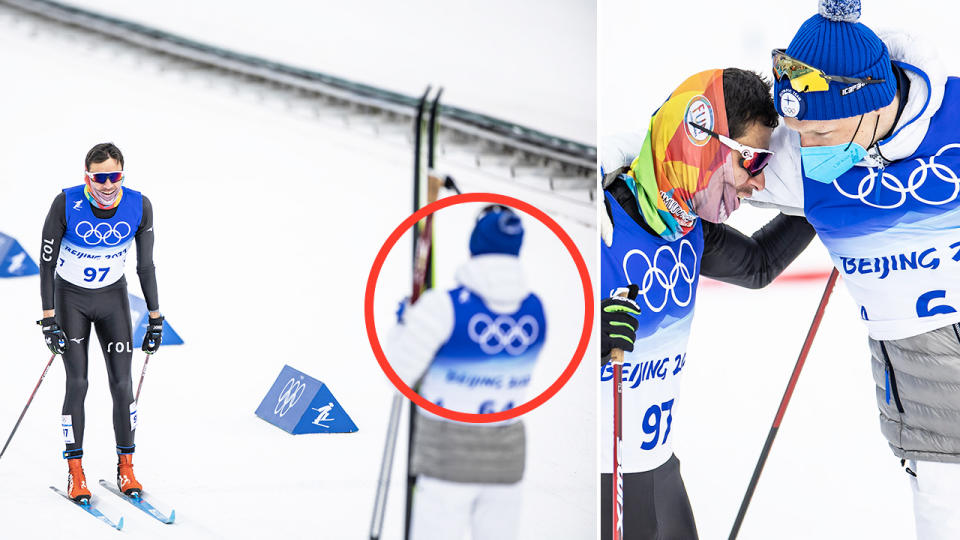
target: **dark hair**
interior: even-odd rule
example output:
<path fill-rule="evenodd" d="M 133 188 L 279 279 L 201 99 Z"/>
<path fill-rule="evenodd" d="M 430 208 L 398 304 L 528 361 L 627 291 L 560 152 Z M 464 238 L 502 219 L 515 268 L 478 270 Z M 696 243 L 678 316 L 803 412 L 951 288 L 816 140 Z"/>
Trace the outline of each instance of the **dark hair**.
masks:
<path fill-rule="evenodd" d="M 778 127 L 779 119 L 771 95 L 771 83 L 757 73 L 737 68 L 724 68 L 723 73 L 723 89 L 728 128 L 730 138 L 735 139 L 743 135 L 752 123 L 758 123 L 767 127 L 774 128 Z"/>
<path fill-rule="evenodd" d="M 89 171 L 91 163 L 100 163 L 112 158 L 118 161 L 122 170 L 124 163 L 122 154 L 118 147 L 111 142 L 97 144 L 89 150 L 85 159 L 85 168 Z"/>

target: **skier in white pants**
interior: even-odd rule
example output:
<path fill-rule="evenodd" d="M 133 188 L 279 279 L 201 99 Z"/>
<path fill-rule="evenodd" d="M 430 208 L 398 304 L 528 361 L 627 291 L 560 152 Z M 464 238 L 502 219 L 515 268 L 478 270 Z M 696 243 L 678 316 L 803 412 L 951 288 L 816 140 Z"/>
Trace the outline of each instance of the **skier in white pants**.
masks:
<path fill-rule="evenodd" d="M 882 433 L 911 478 L 918 540 L 960 539 L 960 179 L 960 79 L 947 76 L 939 62 L 912 37 L 890 32 L 880 37 L 860 22 L 860 0 L 821 0 L 819 13 L 804 22 L 786 49 L 773 50 L 774 101 L 787 129 L 776 130 L 770 143 L 775 156 L 766 171 L 766 189 L 753 195 L 753 200 L 801 210 L 826 247 L 858 307 L 858 316 L 866 323 Z"/>
<path fill-rule="evenodd" d="M 427 290 L 414 305 L 400 311 L 400 322 L 387 341 L 387 356 L 394 370 L 411 388 L 418 384 L 418 393 L 427 400 L 453 411 L 483 414 L 508 410 L 525 402 L 530 377 L 546 336 L 546 324 L 540 299 L 527 287 L 518 256 L 523 238 L 523 227 L 519 217 L 507 207 L 491 206 L 481 212 L 470 238 L 471 258 L 459 268 L 455 277 L 460 286 L 449 291 Z M 418 477 L 412 501 L 411 540 L 460 540 L 469 529 L 472 540 L 508 540 L 517 538 L 521 504 L 521 484 L 525 462 L 525 431 L 520 419 L 484 424 L 454 422 L 417 408 L 413 435 L 411 472 Z"/>

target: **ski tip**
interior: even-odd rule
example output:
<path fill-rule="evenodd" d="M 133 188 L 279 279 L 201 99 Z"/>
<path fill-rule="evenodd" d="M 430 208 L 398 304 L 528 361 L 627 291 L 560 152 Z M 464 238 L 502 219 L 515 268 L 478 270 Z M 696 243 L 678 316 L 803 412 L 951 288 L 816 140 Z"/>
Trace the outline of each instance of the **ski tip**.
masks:
<path fill-rule="evenodd" d="M 173 524 L 175 520 L 176 517 L 175 510 L 171 510 L 171 511 L 167 524 Z"/>
<path fill-rule="evenodd" d="M 120 517 L 119 521 L 116 527 L 117 530 L 120 531 L 123 529 L 124 523 L 124 518 L 122 517 Z"/>

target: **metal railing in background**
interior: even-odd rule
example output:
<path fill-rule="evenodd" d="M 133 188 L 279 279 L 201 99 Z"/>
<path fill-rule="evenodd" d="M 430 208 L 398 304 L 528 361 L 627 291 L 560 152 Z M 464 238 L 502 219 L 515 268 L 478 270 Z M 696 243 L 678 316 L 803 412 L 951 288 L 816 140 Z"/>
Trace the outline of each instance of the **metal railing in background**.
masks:
<path fill-rule="evenodd" d="M 0 0 L 0 4 L 10 6 L 43 19 L 78 28 L 180 60 L 277 86 L 325 98 L 334 107 L 346 107 L 355 112 L 392 117 L 413 118 L 418 98 L 397 92 L 253 56 L 202 43 L 151 27 L 49 0 Z M 523 174 L 546 177 L 548 190 L 587 192 L 587 200 L 593 200 L 596 183 L 596 147 L 569 140 L 510 122 L 450 105 L 442 105 L 440 111 L 443 129 L 452 143 L 473 149 L 477 166 L 492 164 L 511 176 Z"/>

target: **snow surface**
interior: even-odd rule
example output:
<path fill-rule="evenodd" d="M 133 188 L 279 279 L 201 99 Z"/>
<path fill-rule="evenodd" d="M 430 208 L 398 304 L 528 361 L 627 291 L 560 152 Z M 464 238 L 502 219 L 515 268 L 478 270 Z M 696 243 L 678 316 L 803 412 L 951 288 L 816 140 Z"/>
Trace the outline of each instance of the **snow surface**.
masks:
<path fill-rule="evenodd" d="M 912 498 L 907 476 L 880 433 L 865 329 L 841 279 L 834 291 L 763 472 L 739 536 L 742 540 L 775 538 L 779 540 L 868 538 L 913 539 Z M 772 286 L 769 290 L 751 291 L 729 286 L 700 288 L 689 348 L 683 385 L 674 419 L 675 446 L 702 538 L 725 538 L 728 534 L 823 291 L 824 282 Z"/>
<path fill-rule="evenodd" d="M 109 516 L 126 516 L 125 534 L 135 538 L 367 538 L 390 403 L 394 391 L 369 351 L 361 304 L 368 271 L 383 240 L 410 212 L 411 150 L 404 135 L 376 135 L 361 122 L 345 128 L 341 120 L 286 107 L 281 98 L 163 64 L 25 21 L 0 7 L 0 71 L 8 76 L 1 88 L 0 158 L 7 164 L 0 176 L 5 195 L 0 230 L 18 239 L 36 259 L 42 222 L 59 189 L 81 183 L 82 157 L 92 144 L 111 139 L 125 152 L 129 187 L 143 191 L 154 203 L 157 240 L 155 250 L 161 309 L 187 345 L 164 348 L 152 359 L 141 397 L 136 460 L 138 476 L 164 509 L 177 508 L 177 524 L 164 526 L 97 487 L 92 490 Z M 594 366 L 588 360 L 556 398 L 528 415 L 528 457 L 520 537 L 590 538 L 597 518 Z M 0 465 L 0 538 L 104 538 L 111 531 L 58 498 L 46 486 L 66 484 L 59 424 L 64 376 L 57 359 Z M 580 328 L 583 306 L 572 263 L 542 225 L 526 218 L 527 240 L 522 257 L 535 291 L 542 295 L 549 317 L 550 337 L 534 376 L 535 388 L 547 387 L 568 362 Z M 0 338 L 4 368 L 0 383 L 0 423 L 4 436 L 13 425 L 48 356 L 35 321 L 40 315 L 38 277 L 0 281 Z M 291 436 L 256 417 L 254 411 L 285 363 L 325 382 L 359 427 L 354 434 Z M 593 206 L 496 176 L 441 153 L 438 163 L 457 177 L 464 191 L 493 191 L 518 196 L 548 211 L 571 234 L 591 269 L 597 264 Z M 93 346 L 86 404 L 85 467 L 89 483 L 114 477 L 115 457 L 109 394 L 100 353 Z M 395 303 L 410 291 L 410 242 L 407 236 L 390 256 L 377 289 L 376 314 L 381 335 L 393 322 Z M 438 213 L 438 283 L 447 286 L 453 266 L 464 259 L 474 208 Z M 389 499 L 383 539 L 402 538 L 402 443 Z M 132 261 L 127 262 L 131 292 L 140 293 Z M 138 377 L 143 355 L 137 351 L 132 371 Z M 597 356 L 594 343 L 586 357 Z"/>
<path fill-rule="evenodd" d="M 335 3 L 293 0 L 253 1 L 209 0 L 167 0 L 163 2 L 132 2 L 125 0 L 68 0 L 70 4 L 167 30 L 199 41 L 417 96 L 429 84 L 445 86 L 445 102 L 592 145 L 596 135 L 596 2 L 592 0 L 483 0 L 406 0 L 398 3 L 387 0 L 359 0 Z"/>

